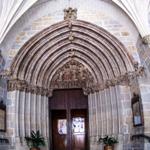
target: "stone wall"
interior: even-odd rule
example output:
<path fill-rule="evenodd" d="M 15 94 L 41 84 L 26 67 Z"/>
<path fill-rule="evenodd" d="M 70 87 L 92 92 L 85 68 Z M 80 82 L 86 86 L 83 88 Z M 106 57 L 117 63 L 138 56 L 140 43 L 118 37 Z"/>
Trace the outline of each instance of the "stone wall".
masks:
<path fill-rule="evenodd" d="M 70 4 L 65 0 L 61 0 L 57 1 L 51 0 L 53 1 L 48 1 L 44 3 L 41 3 L 32 7 L 29 11 L 24 14 L 18 22 L 17 22 L 9 33 L 6 37 L 3 42 L 0 46 L 3 52 L 3 54 L 6 60 L 6 64 L 5 68 L 8 68 L 16 54 L 23 45 L 26 42 L 32 37 L 39 32 L 48 27 L 64 19 L 64 14 L 63 10 L 68 7 L 77 8 L 77 19 L 87 21 L 94 24 L 104 28 L 105 29 L 112 34 L 122 42 L 128 50 L 129 55 L 131 55 L 136 61 L 140 62 L 136 46 L 136 42 L 138 38 L 138 33 L 136 29 L 131 21 L 122 10 L 121 10 L 117 7 L 111 3 L 106 1 L 94 0 L 94 4 L 92 0 L 86 0 L 86 2 L 82 3 L 82 0 L 78 0 L 70 2 Z"/>
<path fill-rule="evenodd" d="M 149 48 L 150 50 L 150 45 L 144 45 L 142 42 L 140 36 L 139 38 L 136 45 L 137 45 L 139 55 L 141 62 L 141 63 L 144 67 L 145 68 L 145 72 L 144 76 L 138 79 L 139 85 L 139 90 L 141 95 L 143 111 L 144 121 L 144 129 L 143 133 L 146 135 L 150 136 L 150 99 L 149 101 L 150 93 L 150 53 Z M 145 141 L 145 145 L 144 149 L 147 150 L 149 150 L 150 149 L 150 145 L 146 139 Z"/>
<path fill-rule="evenodd" d="M 0 76 L 0 77 L 0 102 L 1 102 L 5 103 L 3 104 L 7 106 L 8 102 L 7 104 L 7 80 L 1 77 L 3 76 Z M 1 53 L 1 49 L 0 51 L 0 71 L 1 73 L 4 68 L 5 62 L 5 61 Z M 7 150 L 9 146 L 9 144 L 7 143 L 0 143 L 0 150 Z M 0 138 L 4 139 L 7 138 L 7 134 L 4 132 L 0 132 Z"/>
<path fill-rule="evenodd" d="M 0 101 L 4 101 L 2 102 L 6 104 L 6 97 L 7 99 L 6 92 L 7 94 L 6 83 L 7 83 L 5 79 L 3 79 L 0 75 Z M 4 68 L 5 64 L 4 56 L 3 58 L 2 53 L 0 49 L 0 71 L 1 73 Z"/>
<path fill-rule="evenodd" d="M 140 90 L 141 94 L 142 102 L 143 111 L 144 123 L 144 131 L 143 133 L 148 136 L 150 136 L 150 98 L 149 100 L 150 96 L 150 79 L 147 75 L 147 78 L 145 75 L 144 77 L 139 79 Z M 149 144 L 148 140 L 145 139 L 145 149 L 143 150 L 149 150 L 150 148 L 150 142 Z"/>
<path fill-rule="evenodd" d="M 150 75 L 150 50 L 149 52 L 150 46 L 149 45 L 143 44 L 143 43 L 141 39 L 141 37 L 139 37 L 137 41 L 136 45 L 139 55 L 139 57 L 141 61 L 141 66 L 142 64 L 145 68 L 145 71 L 147 75 Z"/>

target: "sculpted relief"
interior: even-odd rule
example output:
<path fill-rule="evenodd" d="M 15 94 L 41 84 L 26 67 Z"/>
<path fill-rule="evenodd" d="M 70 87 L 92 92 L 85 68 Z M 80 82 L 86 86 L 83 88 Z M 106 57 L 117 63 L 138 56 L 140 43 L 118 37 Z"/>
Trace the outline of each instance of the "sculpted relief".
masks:
<path fill-rule="evenodd" d="M 80 63 L 74 60 L 72 60 L 67 63 L 61 68 L 57 71 L 52 80 L 51 85 L 52 88 L 68 88 L 69 85 L 71 89 L 72 88 L 81 87 L 81 88 L 87 86 L 87 84 L 92 84 L 93 78 L 91 74 L 85 66 L 84 66 Z"/>

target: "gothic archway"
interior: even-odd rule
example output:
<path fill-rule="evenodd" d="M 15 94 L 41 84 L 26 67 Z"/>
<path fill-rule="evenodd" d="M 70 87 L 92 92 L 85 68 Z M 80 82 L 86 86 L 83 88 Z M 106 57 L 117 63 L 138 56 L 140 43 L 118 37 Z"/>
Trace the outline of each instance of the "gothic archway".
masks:
<path fill-rule="evenodd" d="M 103 29 L 90 23 L 84 21 L 76 20 L 67 21 L 63 21 L 49 27 L 38 34 L 29 40 L 20 50 L 13 62 L 11 67 L 12 75 L 12 79 L 16 79 L 22 81 L 29 86 L 42 88 L 50 92 L 52 87 L 50 84 L 52 79 L 56 74 L 60 68 L 61 68 L 66 64 L 72 61 L 72 59 L 78 63 L 75 64 L 82 64 L 88 71 L 92 78 L 93 84 L 90 86 L 100 85 L 104 85 L 108 81 L 117 80 L 117 78 L 125 74 L 134 70 L 132 61 L 124 46 L 113 36 Z"/>
<path fill-rule="evenodd" d="M 85 21 L 71 19 L 60 22 L 49 27 L 39 33 L 25 43 L 16 56 L 11 66 L 11 76 L 8 83 L 8 91 L 16 91 L 16 111 L 21 113 L 16 114 L 16 137 L 22 137 L 29 134 L 31 130 L 39 129 L 47 139 L 49 135 L 48 116 L 48 97 L 52 95 L 53 89 L 82 88 L 87 95 L 88 93 L 89 107 L 90 112 L 89 116 L 91 120 L 90 129 L 90 136 L 92 136 L 104 134 L 102 130 L 106 130 L 107 134 L 111 134 L 110 124 L 115 128 L 111 131 L 114 133 L 119 135 L 120 129 L 119 124 L 121 123 L 118 108 L 121 106 L 118 104 L 119 98 L 117 89 L 117 85 L 124 83 L 128 84 L 131 76 L 134 71 L 133 60 L 123 45 L 113 36 L 105 30 L 97 26 Z M 104 113 L 106 118 L 101 120 L 103 122 L 102 129 L 99 129 L 99 124 L 100 114 Z M 107 111 L 108 104 L 110 109 L 109 114 Z M 30 108 L 30 114 L 28 111 L 27 106 Z M 38 114 L 36 110 L 40 110 Z M 113 126 L 116 122 L 117 126 Z M 46 124 L 42 123 L 46 121 Z M 116 115 L 113 119 L 114 114 Z M 106 106 L 106 101 L 108 102 Z M 105 129 L 106 126 L 108 130 Z M 33 109 L 31 109 L 32 105 Z"/>

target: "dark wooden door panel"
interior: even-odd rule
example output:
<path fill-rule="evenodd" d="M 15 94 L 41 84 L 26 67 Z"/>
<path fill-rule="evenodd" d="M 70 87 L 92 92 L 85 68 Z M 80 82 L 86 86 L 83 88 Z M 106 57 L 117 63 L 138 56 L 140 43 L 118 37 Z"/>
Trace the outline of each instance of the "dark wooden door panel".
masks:
<path fill-rule="evenodd" d="M 70 90 L 69 90 L 67 94 L 68 99 L 67 97 L 67 99 L 69 104 L 70 109 L 86 109 L 88 106 L 87 96 L 84 95 L 82 90 L 72 90 L 74 91 Z"/>
<path fill-rule="evenodd" d="M 72 146 L 71 150 L 87 150 L 88 145 L 87 142 L 88 125 L 87 116 L 87 110 L 85 109 L 73 109 L 75 110 L 71 110 L 71 114 L 72 126 Z"/>
<path fill-rule="evenodd" d="M 64 126 L 68 125 L 66 123 L 65 125 L 65 120 L 66 122 L 67 123 L 66 112 L 66 110 L 55 110 L 54 112 L 54 110 L 50 113 L 52 113 L 52 139 L 53 150 L 66 150 L 67 148 L 67 133 L 65 132 L 68 132 L 64 129 L 67 128 Z"/>
<path fill-rule="evenodd" d="M 54 90 L 53 95 L 50 99 L 50 108 L 53 109 L 84 109 L 88 108 L 88 103 L 87 96 L 84 95 L 82 90 L 80 89 L 73 89 L 67 90 L 63 89 L 65 90 Z"/>
<path fill-rule="evenodd" d="M 84 95 L 82 90 L 80 89 L 72 89 L 68 90 L 55 90 L 53 93 L 53 97 L 50 98 L 50 114 L 51 118 L 52 134 L 51 142 L 53 149 L 54 150 L 88 150 L 87 138 L 88 136 L 88 109 L 88 101 L 87 96 Z M 73 125 L 76 126 L 80 125 L 79 130 L 78 132 L 78 127 L 74 128 Z M 67 129 L 63 129 L 65 128 L 65 125 Z"/>
<path fill-rule="evenodd" d="M 65 90 L 57 90 L 53 92 L 53 97 L 50 98 L 50 108 L 53 109 L 66 109 L 67 107 L 67 96 L 66 92 L 63 91 Z"/>

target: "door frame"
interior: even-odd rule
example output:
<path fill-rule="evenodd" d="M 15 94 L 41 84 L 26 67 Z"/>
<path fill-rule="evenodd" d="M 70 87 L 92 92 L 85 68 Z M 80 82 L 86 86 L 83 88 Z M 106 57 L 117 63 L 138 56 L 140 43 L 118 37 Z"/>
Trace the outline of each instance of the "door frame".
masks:
<path fill-rule="evenodd" d="M 50 105 L 51 97 L 49 97 L 49 140 L 50 146 L 49 150 L 52 150 L 53 144 L 52 129 L 52 111 L 55 110 L 62 110 L 60 109 L 52 109 Z M 87 127 L 86 140 L 87 148 L 86 146 L 87 149 L 85 150 L 90 150 L 90 146 L 89 148 L 90 143 L 88 142 L 90 142 L 89 139 L 89 130 L 90 132 L 89 127 L 89 108 L 88 99 L 88 95 L 87 98 L 87 108 L 82 108 L 80 109 L 85 109 L 87 113 Z M 83 96 L 84 94 L 82 89 L 58 89 L 55 91 L 67 90 L 65 91 L 72 90 L 82 90 Z M 74 110 L 72 109 L 74 108 L 70 109 L 70 117 L 71 115 L 71 110 Z M 66 114 L 67 118 L 68 120 L 68 114 Z M 68 113 L 68 110 L 65 111 Z"/>

